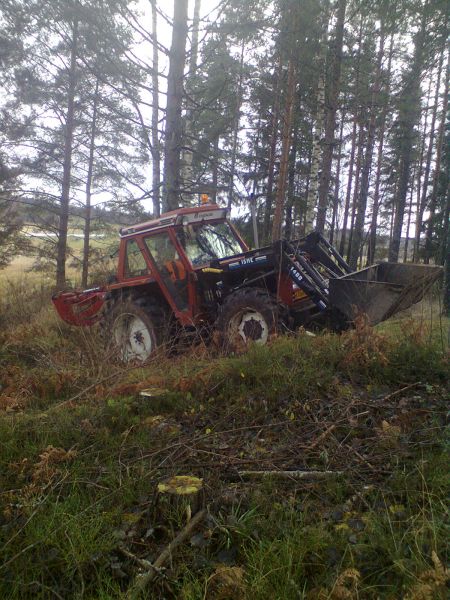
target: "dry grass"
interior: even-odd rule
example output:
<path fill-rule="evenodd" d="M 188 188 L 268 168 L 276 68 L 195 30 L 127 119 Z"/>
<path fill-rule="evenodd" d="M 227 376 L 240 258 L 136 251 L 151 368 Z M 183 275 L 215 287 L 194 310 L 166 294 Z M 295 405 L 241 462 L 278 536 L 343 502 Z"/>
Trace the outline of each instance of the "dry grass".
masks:
<path fill-rule="evenodd" d="M 446 401 L 447 356 L 429 322 L 398 320 L 394 327 L 370 329 L 365 322 L 343 336 L 331 335 L 281 337 L 238 356 L 222 357 L 204 344 L 187 353 L 163 357 L 137 369 L 124 369 L 112 361 L 95 329 L 70 328 L 59 321 L 49 303 L 49 288 L 9 284 L 7 302 L 1 305 L 0 372 L 0 594 L 12 600 L 100 598 L 110 600 L 122 598 L 138 572 L 138 560 L 154 560 L 187 521 L 187 500 L 158 493 L 158 483 L 178 474 L 200 477 L 204 484 L 196 503 L 211 510 L 204 526 L 174 555 L 167 571 L 149 588 L 147 597 L 192 600 L 223 598 L 250 600 L 314 598 L 377 599 L 441 597 L 444 572 L 439 558 L 445 555 L 445 497 L 448 487 L 442 443 Z M 242 469 L 263 470 L 325 469 L 345 472 L 330 482 L 297 481 L 245 483 L 238 474 Z M 163 395 L 149 399 L 138 396 L 143 387 L 160 387 Z"/>

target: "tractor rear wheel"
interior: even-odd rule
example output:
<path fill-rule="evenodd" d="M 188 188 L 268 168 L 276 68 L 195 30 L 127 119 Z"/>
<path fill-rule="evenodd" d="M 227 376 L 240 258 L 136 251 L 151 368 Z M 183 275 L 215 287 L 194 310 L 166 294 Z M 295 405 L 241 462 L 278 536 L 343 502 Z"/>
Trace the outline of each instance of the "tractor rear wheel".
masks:
<path fill-rule="evenodd" d="M 143 363 L 164 343 L 167 323 L 166 315 L 164 309 L 147 298 L 143 297 L 114 302 L 107 315 L 104 329 L 110 346 L 121 361 L 127 363 Z"/>
<path fill-rule="evenodd" d="M 275 299 L 266 291 L 260 288 L 251 287 L 238 290 L 226 297 L 221 309 L 216 325 L 221 334 L 224 346 L 228 349 L 238 349 L 246 346 L 250 343 L 265 345 L 271 334 L 277 332 L 281 324 L 279 320 L 279 306 Z"/>

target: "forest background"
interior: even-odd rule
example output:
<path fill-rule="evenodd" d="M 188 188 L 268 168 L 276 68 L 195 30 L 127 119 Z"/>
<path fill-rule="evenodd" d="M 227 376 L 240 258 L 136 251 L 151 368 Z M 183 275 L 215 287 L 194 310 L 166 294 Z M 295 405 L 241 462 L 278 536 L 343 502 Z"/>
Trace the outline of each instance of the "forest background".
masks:
<path fill-rule="evenodd" d="M 255 207 L 261 244 L 277 237 L 296 238 L 315 228 L 328 236 L 353 267 L 382 259 L 444 264 L 448 246 L 448 138 L 445 133 L 448 104 L 448 6 L 444 0 L 270 0 L 174 1 L 173 6 L 165 2 L 116 0 L 5 0 L 0 9 L 0 266 L 13 264 L 42 272 L 60 288 L 77 282 L 85 286 L 111 267 L 108 259 L 116 244 L 118 227 L 184 205 L 197 204 L 201 193 L 208 193 L 212 200 L 229 207 L 251 244 L 250 208 Z"/>

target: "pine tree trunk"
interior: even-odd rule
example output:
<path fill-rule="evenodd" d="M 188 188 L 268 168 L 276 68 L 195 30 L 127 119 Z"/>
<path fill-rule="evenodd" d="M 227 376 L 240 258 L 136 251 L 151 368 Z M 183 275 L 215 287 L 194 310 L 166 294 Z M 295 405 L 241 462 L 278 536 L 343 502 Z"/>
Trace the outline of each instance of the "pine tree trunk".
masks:
<path fill-rule="evenodd" d="M 416 210 L 415 233 L 413 247 L 413 262 L 415 262 L 419 250 L 418 246 L 420 239 L 420 233 L 422 218 L 419 219 L 419 215 L 421 199 L 423 165 L 428 127 L 428 120 L 431 98 L 432 78 L 430 78 L 426 99 L 425 118 L 420 143 L 420 149 L 417 173 L 416 194 Z"/>
<path fill-rule="evenodd" d="M 63 172 L 58 233 L 56 267 L 56 285 L 58 289 L 62 289 L 66 284 L 66 271 L 65 267 L 67 250 L 67 241 L 69 214 L 71 179 L 73 137 L 75 126 L 75 96 L 77 69 L 76 63 L 77 57 L 78 31 L 78 21 L 74 20 L 72 26 L 72 33 L 70 62 L 68 75 L 69 79 L 69 84 L 67 96 L 67 108 L 64 131 L 64 147 Z"/>
<path fill-rule="evenodd" d="M 389 246 L 391 245 L 393 236 L 393 230 L 395 214 L 395 205 L 393 205 L 390 217 L 389 237 Z M 397 190 L 397 185 L 396 183 L 394 196 L 395 198 L 396 188 Z"/>
<path fill-rule="evenodd" d="M 298 134 L 298 130 L 295 128 L 293 135 L 291 150 L 289 159 L 288 180 L 285 227 L 285 233 L 284 237 L 288 240 L 290 240 L 292 236 L 293 226 L 293 209 L 295 193 L 295 171 L 297 154 Z"/>
<path fill-rule="evenodd" d="M 416 251 L 415 253 L 418 257 L 420 244 L 420 235 L 422 228 L 423 217 L 427 202 L 432 157 L 434 146 L 434 140 L 439 99 L 439 95 L 445 47 L 443 47 L 440 55 L 437 79 L 430 129 L 429 140 L 427 151 L 423 182 L 421 195 L 417 213 L 415 237 L 415 245 Z"/>
<path fill-rule="evenodd" d="M 270 224 L 273 200 L 273 192 L 275 169 L 276 152 L 278 136 L 278 128 L 280 105 L 280 90 L 282 74 L 282 68 L 281 57 L 280 55 L 274 95 L 274 102 L 272 112 L 271 126 L 270 143 L 267 180 L 266 199 L 264 217 L 264 241 L 268 243 L 270 236 Z"/>
<path fill-rule="evenodd" d="M 424 261 L 427 265 L 432 256 L 432 240 L 434 228 L 434 219 L 436 208 L 439 179 L 439 175 L 441 167 L 442 153 L 447 114 L 448 100 L 449 68 L 449 64 L 447 64 L 446 75 L 444 90 L 444 98 L 437 142 L 435 169 L 434 171 L 432 192 L 431 194 L 429 210 L 429 217 L 426 231 L 425 246 L 425 252 Z"/>
<path fill-rule="evenodd" d="M 394 45 L 394 35 L 391 36 L 386 76 L 385 95 L 381 119 L 377 155 L 375 180 L 371 222 L 369 239 L 368 244 L 367 265 L 371 265 L 375 260 L 377 232 L 378 217 L 380 202 L 381 174 L 382 168 L 385 133 L 391 83 L 391 70 Z"/>
<path fill-rule="evenodd" d="M 309 187 L 306 202 L 306 213 L 305 232 L 313 230 L 314 222 L 315 210 L 318 200 L 318 194 L 319 180 L 318 182 L 321 153 L 321 141 L 323 128 L 325 97 L 325 84 L 323 71 L 319 75 L 317 90 L 317 105 L 313 138 L 310 173 L 309 180 Z"/>
<path fill-rule="evenodd" d="M 441 251 L 439 259 L 439 264 L 443 265 L 447 265 L 446 284 L 446 294 L 447 292 L 446 302 L 445 302 L 450 311 L 450 279 L 449 281 L 450 273 L 450 196 L 447 195 L 444 211 L 444 223 L 442 241 Z M 450 158 L 446 160 L 450 161 Z"/>
<path fill-rule="evenodd" d="M 406 233 L 406 237 L 405 241 L 404 250 L 403 262 L 407 262 L 409 242 L 409 233 L 411 222 L 413 202 L 414 188 L 415 187 L 411 186 L 410 195 L 410 199 L 408 209 L 408 213 Z M 415 180 L 417 165 L 415 165 L 412 179 Z"/>
<path fill-rule="evenodd" d="M 182 152 L 182 176 L 183 188 L 189 190 L 193 185 L 193 170 L 192 166 L 193 160 L 192 120 L 192 108 L 187 100 L 185 122 L 184 145 Z M 189 72 L 186 85 L 190 88 L 190 84 L 195 75 L 197 67 L 199 38 L 200 14 L 201 0 L 195 0 L 192 31 L 192 38 L 189 65 Z"/>
<path fill-rule="evenodd" d="M 237 155 L 237 146 L 240 118 L 240 113 L 243 97 L 243 89 L 244 57 L 245 43 L 242 41 L 241 49 L 239 75 L 236 112 L 235 121 L 233 131 L 231 154 L 230 177 L 228 193 L 228 210 L 231 210 L 234 192 L 234 178 Z"/>
<path fill-rule="evenodd" d="M 89 266 L 90 242 L 91 216 L 91 196 L 93 173 L 96 134 L 97 130 L 97 119 L 99 87 L 99 81 L 97 77 L 94 95 L 89 150 L 88 168 L 87 175 L 85 193 L 85 213 L 84 236 L 83 250 L 82 269 L 82 277 L 81 284 L 83 288 L 87 287 Z"/>
<path fill-rule="evenodd" d="M 414 51 L 411 69 L 407 74 L 405 84 L 401 94 L 401 105 L 399 113 L 399 120 L 401 131 L 401 148 L 399 166 L 398 186 L 394 204 L 395 212 L 392 234 L 392 238 L 389 249 L 389 262 L 398 262 L 399 253 L 407 194 L 410 177 L 410 170 L 413 154 L 413 149 L 415 133 L 415 129 L 420 112 L 420 83 L 424 60 L 424 43 L 426 27 L 426 7 L 422 9 L 421 26 L 415 37 Z"/>
<path fill-rule="evenodd" d="M 359 113 L 358 102 L 359 104 L 359 88 L 360 74 L 361 52 L 363 29 L 363 18 L 361 15 L 358 37 L 358 51 L 356 63 L 355 97 L 354 100 L 354 115 L 351 152 L 349 168 L 349 175 L 347 184 L 346 197 L 344 211 L 343 228 L 340 243 L 340 255 L 344 255 L 347 236 L 348 220 L 350 209 L 350 202 L 352 191 L 352 187 L 354 172 L 355 157 L 357 141 L 357 130 L 359 119 L 358 117 Z M 360 129 L 358 139 L 359 141 L 361 134 L 361 127 Z"/>
<path fill-rule="evenodd" d="M 347 183 L 344 211 L 342 231 L 339 248 L 339 252 L 342 256 L 345 252 L 345 248 L 347 233 L 349 212 L 353 178 L 356 147 L 357 129 L 357 117 L 355 113 L 353 124 L 351 150 L 349 165 L 349 173 Z"/>
<path fill-rule="evenodd" d="M 443 262 L 441 263 L 445 265 L 444 299 L 444 308 L 448 318 L 450 319 L 450 227 L 449 223 L 450 215 L 450 200 L 447 196 L 445 216 L 446 227 L 444 232 L 446 236 L 444 241 L 443 248 Z"/>
<path fill-rule="evenodd" d="M 154 216 L 160 216 L 161 207 L 160 204 L 161 167 L 161 154 L 159 136 L 159 78 L 158 74 L 159 70 L 159 61 L 157 35 L 157 13 L 156 0 L 151 0 L 152 16 L 152 116 L 151 120 L 152 124 L 152 131 L 151 135 L 152 143 L 152 188 L 153 208 Z"/>
<path fill-rule="evenodd" d="M 188 0 L 174 0 L 174 15 L 169 64 L 167 95 L 165 138 L 164 183 L 164 192 L 163 207 L 164 211 L 176 209 L 179 205 L 179 201 L 181 189 L 180 159 L 182 139 L 182 123 L 183 79 L 186 55 Z"/>
<path fill-rule="evenodd" d="M 396 201 L 392 208 L 395 209 L 395 213 L 392 225 L 390 246 L 389 247 L 389 262 L 398 262 L 403 225 L 406 200 L 406 196 L 408 188 L 412 149 L 412 145 L 408 144 L 409 148 L 405 149 L 400 161 L 399 178 L 399 182 Z"/>
<path fill-rule="evenodd" d="M 322 161 L 322 168 L 320 178 L 318 194 L 318 205 L 316 225 L 316 230 L 323 233 L 325 226 L 330 186 L 332 161 L 335 141 L 336 115 L 340 85 L 345 14 L 346 8 L 346 0 L 338 0 L 336 22 L 336 29 L 329 69 L 328 76 L 330 78 L 329 87 L 327 91 L 324 142 Z"/>
<path fill-rule="evenodd" d="M 280 169 L 276 197 L 276 201 L 272 231 L 272 240 L 276 241 L 281 238 L 282 218 L 283 214 L 285 191 L 286 193 L 286 182 L 289 157 L 289 151 L 291 139 L 293 104 L 295 88 L 295 72 L 293 56 L 291 55 L 288 66 L 288 75 L 286 97 L 283 122 L 282 143 L 282 149 L 280 161 Z"/>
<path fill-rule="evenodd" d="M 219 137 L 214 138 L 213 148 L 212 171 L 212 202 L 215 203 L 217 202 L 218 172 L 219 168 L 218 161 L 219 163 Z"/>
<path fill-rule="evenodd" d="M 305 227 L 306 232 L 311 231 L 314 226 L 315 212 L 318 205 L 319 181 L 319 171 L 321 163 L 322 149 L 322 138 L 325 122 L 325 78 L 326 60 L 329 14 L 329 1 L 327 0 L 323 5 L 322 34 L 320 44 L 320 50 L 318 58 L 319 72 L 317 86 L 317 95 L 315 121 L 313 135 L 313 139 L 309 180 L 308 193 L 306 198 Z"/>
<path fill-rule="evenodd" d="M 369 187 L 370 172 L 372 164 L 375 135 L 376 120 L 378 109 L 381 84 L 381 71 L 384 52 L 384 24 L 382 20 L 381 26 L 380 39 L 374 83 L 372 94 L 370 112 L 370 117 L 367 134 L 367 141 L 365 157 L 362 169 L 360 186 L 357 205 L 357 210 L 353 232 L 352 242 L 349 259 L 349 265 L 352 270 L 356 270 L 357 266 L 358 258 L 360 254 L 364 235 L 364 227 Z"/>
<path fill-rule="evenodd" d="M 382 163 L 386 120 L 384 117 L 380 127 L 380 136 L 378 144 L 374 190 L 372 209 L 372 213 L 368 243 L 367 261 L 366 265 L 370 265 L 374 262 L 375 258 L 377 235 L 378 217 L 380 201 L 381 173 Z"/>
<path fill-rule="evenodd" d="M 364 144 L 364 128 L 363 119 L 361 115 L 360 120 L 358 140 L 358 149 L 356 163 L 354 183 L 354 188 L 352 201 L 352 205 L 350 229 L 348 246 L 347 251 L 347 262 L 350 258 L 353 240 L 354 229 L 356 213 L 357 201 L 359 193 L 360 183 L 360 175 L 362 163 Z"/>
<path fill-rule="evenodd" d="M 197 67 L 198 55 L 199 37 L 200 15 L 201 4 L 201 0 L 195 0 L 193 17 L 192 36 L 191 50 L 189 64 L 189 73 L 192 74 L 196 71 Z"/>
<path fill-rule="evenodd" d="M 306 230 L 307 214 L 307 199 L 309 194 L 309 190 L 311 181 L 311 173 L 312 153 L 313 149 L 311 144 L 309 144 L 308 157 L 308 167 L 306 181 L 304 199 L 305 197 L 304 207 L 305 205 L 306 210 L 299 211 L 299 236 L 302 237 L 305 235 Z"/>
<path fill-rule="evenodd" d="M 430 133 L 430 138 L 428 144 L 427 155 L 426 159 L 422 190 L 422 194 L 420 198 L 420 205 L 418 209 L 416 229 L 416 239 L 417 255 L 419 254 L 420 238 L 420 234 L 422 227 L 423 216 L 426 207 L 431 167 L 431 159 L 433 155 L 434 143 L 434 139 L 439 101 L 439 93 L 441 85 L 441 77 L 444 58 L 445 46 L 442 50 L 439 61 L 438 73 L 434 98 L 433 110 L 431 118 Z M 425 237 L 425 262 L 428 262 L 429 246 L 427 249 L 427 239 L 429 239 L 428 246 L 431 240 L 428 233 L 429 227 L 427 226 Z M 441 132 L 439 130 L 437 142 L 437 151 L 439 154 Z M 431 194 L 430 209 L 433 203 L 434 181 L 433 184 L 433 189 Z M 446 85 L 444 89 L 447 90 L 448 78 L 448 68 Z M 442 130 L 442 122 L 439 129 Z M 444 99 L 444 105 L 447 102 Z"/>
<path fill-rule="evenodd" d="M 256 175 L 258 171 L 258 157 L 255 152 L 252 172 L 255 173 L 252 184 L 252 192 L 250 196 L 250 205 L 253 228 L 253 241 L 255 249 L 259 247 L 259 230 L 258 225 L 260 218 L 260 207 L 258 208 L 257 196 L 258 182 Z M 258 149 L 261 135 L 261 117 L 259 117 L 256 129 L 256 134 L 255 147 Z"/>
<path fill-rule="evenodd" d="M 336 168 L 336 172 L 334 192 L 332 218 L 330 234 L 330 243 L 333 244 L 334 240 L 335 229 L 337 228 L 337 222 L 339 202 L 340 180 L 340 170 L 342 155 L 343 133 L 345 118 L 345 114 L 342 114 L 341 121 L 339 137 L 338 148 L 338 154 Z"/>

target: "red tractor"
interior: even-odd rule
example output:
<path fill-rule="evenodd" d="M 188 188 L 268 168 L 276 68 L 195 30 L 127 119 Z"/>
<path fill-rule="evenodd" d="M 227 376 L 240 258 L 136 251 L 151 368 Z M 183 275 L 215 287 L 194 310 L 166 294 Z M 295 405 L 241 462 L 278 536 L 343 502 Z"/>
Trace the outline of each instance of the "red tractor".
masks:
<path fill-rule="evenodd" d="M 232 347 L 250 342 L 265 343 L 273 332 L 283 330 L 292 330 L 301 325 L 309 327 L 328 327 L 339 331 L 350 326 L 357 313 L 365 312 L 373 325 L 419 301 L 442 272 L 439 266 L 380 263 L 352 273 L 345 261 L 321 234 L 314 232 L 302 239 L 290 242 L 282 240 L 262 248 L 250 250 L 227 217 L 226 210 L 216 205 L 203 205 L 199 207 L 182 208 L 162 215 L 157 219 L 121 229 L 118 268 L 117 273 L 106 286 L 82 291 L 61 292 L 52 298 L 59 315 L 69 323 L 76 325 L 91 325 L 99 321 L 124 361 L 145 361 L 155 349 L 169 340 L 179 340 L 218 331 L 224 343 Z"/>

